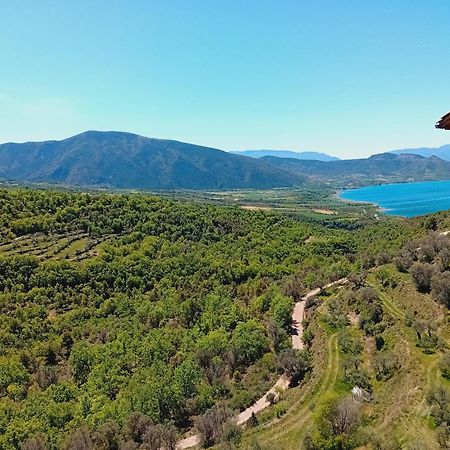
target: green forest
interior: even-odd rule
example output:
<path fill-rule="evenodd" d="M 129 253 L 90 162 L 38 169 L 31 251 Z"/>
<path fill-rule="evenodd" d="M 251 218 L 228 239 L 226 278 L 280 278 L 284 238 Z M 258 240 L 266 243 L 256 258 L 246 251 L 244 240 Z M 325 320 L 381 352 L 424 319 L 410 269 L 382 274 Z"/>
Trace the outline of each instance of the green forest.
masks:
<path fill-rule="evenodd" d="M 216 206 L 135 194 L 92 194 L 23 189 L 0 190 L 0 449 L 95 449 L 174 448 L 176 440 L 194 427 L 201 429 L 208 417 L 229 416 L 246 408 L 267 391 L 280 374 L 287 371 L 299 383 L 315 372 L 314 332 L 306 333 L 306 350 L 294 352 L 290 349 L 291 312 L 294 304 L 307 290 L 352 274 L 357 279 L 377 265 L 390 261 L 411 240 L 447 224 L 444 212 L 429 218 L 410 220 L 391 218 L 378 221 L 361 218 L 348 225 L 262 210 L 250 211 L 231 206 Z M 229 436 L 238 431 L 228 428 Z"/>

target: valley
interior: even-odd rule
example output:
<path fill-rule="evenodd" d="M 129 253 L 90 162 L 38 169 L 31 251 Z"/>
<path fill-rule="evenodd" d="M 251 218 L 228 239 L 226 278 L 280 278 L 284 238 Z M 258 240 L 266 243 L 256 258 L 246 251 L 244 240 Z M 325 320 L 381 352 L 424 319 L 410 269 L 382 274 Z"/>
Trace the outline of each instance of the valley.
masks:
<path fill-rule="evenodd" d="M 0 450 L 450 450 L 450 163 L 448 85 L 444 80 L 450 68 L 447 42 L 450 2 L 273 1 L 90 1 L 62 2 L 26 0 L 1 4 L 0 137 Z"/>

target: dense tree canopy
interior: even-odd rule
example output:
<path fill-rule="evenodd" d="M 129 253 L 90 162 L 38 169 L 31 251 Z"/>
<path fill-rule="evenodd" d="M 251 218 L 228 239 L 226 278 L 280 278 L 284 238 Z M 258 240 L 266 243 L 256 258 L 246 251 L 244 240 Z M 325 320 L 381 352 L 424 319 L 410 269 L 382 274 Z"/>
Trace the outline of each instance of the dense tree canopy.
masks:
<path fill-rule="evenodd" d="M 307 355 L 288 353 L 292 304 L 308 289 L 340 278 L 371 263 L 380 249 L 401 246 L 413 229 L 360 224 L 354 232 L 264 211 L 245 211 L 235 207 L 220 207 L 159 199 L 149 196 L 53 192 L 21 189 L 0 191 L 0 448 L 15 449 L 24 443 L 30 448 L 79 448 L 70 442 L 121 442 L 135 448 L 155 433 L 169 446 L 175 433 L 190 428 L 196 419 L 220 403 L 241 411 L 267 390 L 277 375 L 277 368 L 301 375 L 310 367 Z"/>

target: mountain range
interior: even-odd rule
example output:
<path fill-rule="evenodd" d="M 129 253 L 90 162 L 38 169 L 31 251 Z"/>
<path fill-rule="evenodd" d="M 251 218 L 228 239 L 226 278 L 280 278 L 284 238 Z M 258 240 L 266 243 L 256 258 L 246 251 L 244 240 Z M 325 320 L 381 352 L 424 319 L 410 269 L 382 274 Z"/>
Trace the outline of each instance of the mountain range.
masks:
<path fill-rule="evenodd" d="M 353 184 L 365 184 L 391 182 L 441 180 L 450 179 L 450 163 L 435 156 L 425 157 L 419 155 L 407 154 L 383 153 L 363 159 L 340 160 L 328 162 L 268 157 L 261 158 L 263 161 L 295 174 L 304 176 L 311 180 L 320 181 L 328 181 L 340 186 L 347 186 Z"/>
<path fill-rule="evenodd" d="M 434 156 L 426 157 L 401 151 L 385 153 L 364 159 L 338 160 L 326 155 L 329 161 L 280 157 L 292 152 L 265 150 L 251 152 L 268 152 L 270 156 L 251 157 L 202 146 L 170 140 L 156 139 L 123 132 L 88 131 L 72 137 L 57 141 L 0 144 L 0 180 L 33 183 L 52 183 L 70 186 L 97 187 L 150 190 L 197 189 L 221 190 L 228 189 L 264 189 L 297 186 L 309 181 L 330 183 L 340 187 L 375 183 L 450 179 L 450 162 Z M 441 154 L 450 149 L 445 146 L 439 149 Z M 415 149 L 426 152 L 433 149 Z"/>
<path fill-rule="evenodd" d="M 411 148 L 396 150 L 391 151 L 390 153 L 399 154 L 413 154 L 422 156 L 427 157 L 436 156 L 446 161 L 450 161 L 450 144 L 435 148 L 426 147 L 418 148 Z"/>
<path fill-rule="evenodd" d="M 20 144 L 14 143 L 0 144 L 0 178 L 8 181 L 47 182 L 78 186 L 100 186 L 118 188 L 153 189 L 211 189 L 270 188 L 290 186 L 302 183 L 305 177 L 280 169 L 263 161 L 229 153 L 216 149 L 170 140 L 154 139 L 123 132 L 112 132 L 89 131 L 60 141 L 30 142 Z"/>
<path fill-rule="evenodd" d="M 259 158 L 269 156 L 284 158 L 291 158 L 305 160 L 332 161 L 338 160 L 339 158 L 323 153 L 319 152 L 311 151 L 298 152 L 286 150 L 244 150 L 240 151 L 233 151 L 232 153 L 238 154 L 254 158 Z"/>

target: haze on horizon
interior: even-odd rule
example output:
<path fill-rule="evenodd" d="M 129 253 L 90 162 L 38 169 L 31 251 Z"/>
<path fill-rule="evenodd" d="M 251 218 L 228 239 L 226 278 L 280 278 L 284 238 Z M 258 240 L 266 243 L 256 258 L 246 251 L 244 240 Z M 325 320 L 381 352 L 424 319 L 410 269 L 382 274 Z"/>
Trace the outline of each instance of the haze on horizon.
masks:
<path fill-rule="evenodd" d="M 320 151 L 343 158 L 352 158 L 399 148 L 443 145 L 449 143 L 449 135 L 433 126 L 435 121 L 450 109 L 450 91 L 443 78 L 450 70 L 448 51 L 448 24 L 450 20 L 450 3 L 445 0 L 431 0 L 426 2 L 353 0 L 314 2 L 288 0 L 284 2 L 261 0 L 219 2 L 206 0 L 150 2 L 135 0 L 126 3 L 107 0 L 67 2 L 25 0 L 19 3 L 0 1 L 0 51 L 2 66 L 0 73 L 0 142 L 61 139 L 89 129 L 127 131 L 147 136 L 171 139 L 229 150 L 252 149 L 283 149 L 299 151 Z"/>

